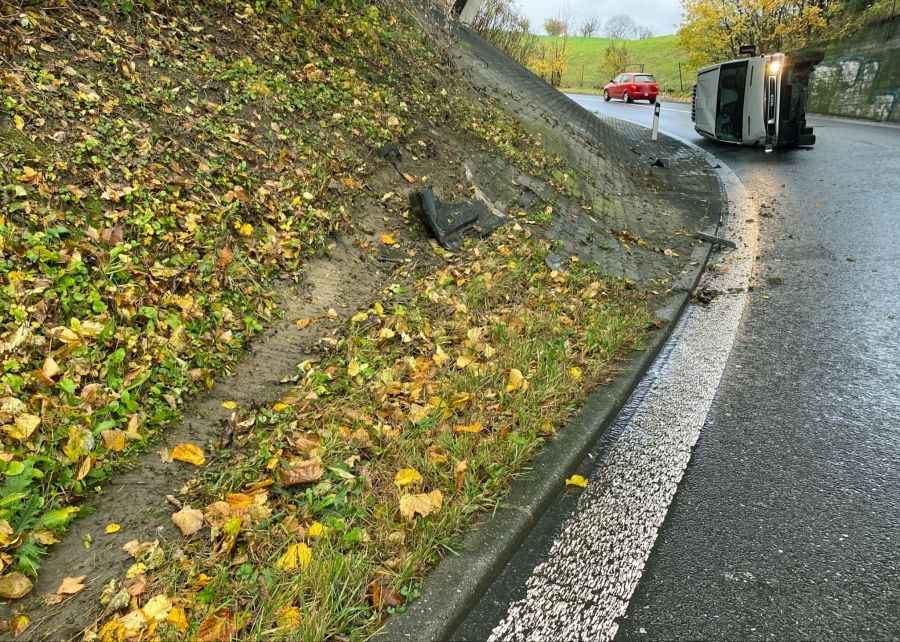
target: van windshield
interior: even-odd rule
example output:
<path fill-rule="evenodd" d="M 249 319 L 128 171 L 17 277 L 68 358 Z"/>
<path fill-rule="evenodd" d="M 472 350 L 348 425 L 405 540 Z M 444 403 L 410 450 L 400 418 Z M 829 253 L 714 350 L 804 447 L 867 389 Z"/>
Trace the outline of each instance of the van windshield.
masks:
<path fill-rule="evenodd" d="M 747 61 L 741 61 L 722 65 L 719 76 L 718 98 L 716 116 L 716 136 L 721 140 L 740 142 L 742 138 L 743 109 L 747 68 Z"/>
<path fill-rule="evenodd" d="M 652 83 L 657 82 L 653 75 L 646 74 L 634 75 L 634 83 Z"/>

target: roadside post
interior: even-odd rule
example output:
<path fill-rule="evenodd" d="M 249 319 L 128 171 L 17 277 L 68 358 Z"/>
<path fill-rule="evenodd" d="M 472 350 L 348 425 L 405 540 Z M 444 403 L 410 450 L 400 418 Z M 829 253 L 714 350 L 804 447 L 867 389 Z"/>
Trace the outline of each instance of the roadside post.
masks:
<path fill-rule="evenodd" d="M 652 129 L 652 133 L 651 140 L 655 141 L 658 139 L 658 135 L 659 119 L 661 108 L 660 102 L 657 100 L 654 105 L 654 113 Z"/>

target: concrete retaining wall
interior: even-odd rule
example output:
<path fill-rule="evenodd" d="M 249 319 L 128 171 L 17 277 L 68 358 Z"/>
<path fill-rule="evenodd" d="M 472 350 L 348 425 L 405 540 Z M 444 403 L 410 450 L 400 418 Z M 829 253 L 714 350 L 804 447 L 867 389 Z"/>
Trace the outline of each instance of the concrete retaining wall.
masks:
<path fill-rule="evenodd" d="M 887 22 L 870 26 L 848 38 L 825 45 L 825 59 L 816 67 L 811 78 L 808 111 L 818 114 L 866 119 L 885 122 L 900 123 L 900 18 L 895 17 L 893 27 Z"/>

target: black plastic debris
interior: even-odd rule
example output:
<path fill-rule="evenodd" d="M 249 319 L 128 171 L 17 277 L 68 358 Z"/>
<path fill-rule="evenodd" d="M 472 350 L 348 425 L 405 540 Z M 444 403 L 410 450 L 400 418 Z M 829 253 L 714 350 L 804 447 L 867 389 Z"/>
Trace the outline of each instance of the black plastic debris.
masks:
<path fill-rule="evenodd" d="M 393 164 L 401 163 L 402 159 L 402 154 L 399 148 L 394 143 L 389 142 L 381 146 L 377 151 L 378 156 Z"/>
<path fill-rule="evenodd" d="M 466 233 L 471 231 L 481 236 L 486 236 L 503 224 L 507 218 L 490 213 L 484 203 L 477 201 L 464 201 L 457 203 L 445 203 L 436 198 L 431 187 L 410 193 L 410 206 L 412 211 L 417 214 L 441 246 L 452 251 L 458 250 L 462 245 Z"/>
<path fill-rule="evenodd" d="M 656 167 L 667 168 L 669 167 L 669 160 L 665 158 L 657 158 L 651 165 Z"/>
<path fill-rule="evenodd" d="M 703 288 L 695 291 L 695 297 L 697 301 L 704 305 L 708 305 L 711 301 L 722 293 L 714 289 Z"/>
<path fill-rule="evenodd" d="M 558 254 L 549 254 L 545 256 L 545 262 L 550 268 L 559 272 L 567 272 L 565 265 L 565 257 Z"/>
<path fill-rule="evenodd" d="M 523 208 L 527 208 L 539 197 L 534 191 L 527 187 L 525 187 L 519 197 L 518 201 L 518 205 Z"/>
<path fill-rule="evenodd" d="M 730 240 L 696 231 L 694 236 L 699 239 L 710 243 L 714 246 L 718 246 L 727 247 L 733 249 L 737 249 L 736 244 Z"/>

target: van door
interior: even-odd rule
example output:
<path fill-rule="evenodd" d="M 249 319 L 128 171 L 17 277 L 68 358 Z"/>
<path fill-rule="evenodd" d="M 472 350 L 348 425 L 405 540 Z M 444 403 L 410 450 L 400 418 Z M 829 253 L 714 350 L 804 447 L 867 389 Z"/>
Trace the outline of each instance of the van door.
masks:
<path fill-rule="evenodd" d="M 744 107 L 747 79 L 748 61 L 744 60 L 721 65 L 718 86 L 718 99 L 716 108 L 715 135 L 718 140 L 733 142 L 742 142 L 744 138 Z"/>
<path fill-rule="evenodd" d="M 761 57 L 755 57 L 748 61 L 746 88 L 744 103 L 744 123 L 743 142 L 747 143 L 762 142 L 766 139 L 765 86 L 765 60 Z"/>
<path fill-rule="evenodd" d="M 719 66 L 698 73 L 695 94 L 695 124 L 697 131 L 711 137 L 715 137 L 716 109 L 718 94 Z"/>

